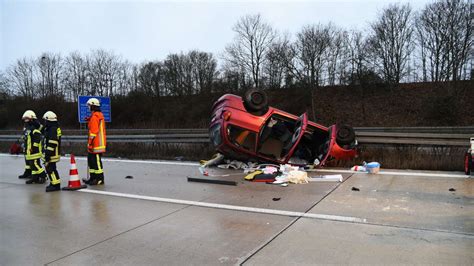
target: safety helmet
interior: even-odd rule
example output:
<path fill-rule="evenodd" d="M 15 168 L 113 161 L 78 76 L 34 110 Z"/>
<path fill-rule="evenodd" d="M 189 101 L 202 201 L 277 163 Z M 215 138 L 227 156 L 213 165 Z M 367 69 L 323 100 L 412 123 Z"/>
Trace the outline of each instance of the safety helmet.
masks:
<path fill-rule="evenodd" d="M 91 98 L 87 101 L 87 105 L 98 106 L 100 106 L 100 103 L 98 99 L 96 98 Z"/>
<path fill-rule="evenodd" d="M 34 111 L 30 110 L 26 110 L 28 111 L 25 111 L 22 117 L 22 120 L 28 119 L 32 120 L 33 119 L 37 119 L 36 114 L 35 115 Z"/>
<path fill-rule="evenodd" d="M 50 111 L 48 111 L 43 115 L 43 119 L 49 121 L 57 121 L 57 116 L 54 112 Z"/>

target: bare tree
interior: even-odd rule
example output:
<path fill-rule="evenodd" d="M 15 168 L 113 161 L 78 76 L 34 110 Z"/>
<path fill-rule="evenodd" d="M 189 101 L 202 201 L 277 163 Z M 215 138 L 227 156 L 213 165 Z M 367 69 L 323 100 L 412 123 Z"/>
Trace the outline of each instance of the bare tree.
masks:
<path fill-rule="evenodd" d="M 10 87 L 10 83 L 8 79 L 6 74 L 4 72 L 0 71 L 0 95 L 11 95 Z"/>
<path fill-rule="evenodd" d="M 327 59 L 328 63 L 327 65 L 328 85 L 335 85 L 337 80 L 342 80 L 341 76 L 344 75 L 345 63 L 346 65 L 345 54 L 346 41 L 348 38 L 348 34 L 343 30 L 339 28 L 335 27 L 331 30 L 330 45 L 327 54 Z M 338 72 L 339 70 L 339 76 Z"/>
<path fill-rule="evenodd" d="M 417 20 L 417 34 L 421 55 L 424 80 L 427 80 L 428 73 L 432 81 L 452 80 L 458 80 L 464 72 L 464 77 L 467 78 L 469 72 L 462 67 L 465 66 L 472 55 L 473 37 L 471 10 L 472 4 L 459 0 L 441 0 L 436 2 L 429 4 L 423 9 Z"/>
<path fill-rule="evenodd" d="M 64 69 L 64 79 L 63 81 L 67 96 L 67 98 L 71 100 L 76 101 L 80 95 L 85 95 L 86 91 L 88 71 L 88 67 L 86 58 L 82 56 L 79 52 L 72 52 L 65 58 Z"/>
<path fill-rule="evenodd" d="M 286 83 L 286 79 L 288 71 L 287 69 L 288 63 L 288 58 L 291 53 L 291 45 L 288 34 L 283 36 L 275 39 L 266 55 L 266 62 L 263 67 L 264 73 L 267 78 L 268 86 L 271 88 L 281 88 Z"/>
<path fill-rule="evenodd" d="M 374 63 L 383 75 L 386 82 L 398 84 L 406 74 L 406 67 L 411 51 L 413 43 L 412 38 L 413 29 L 412 24 L 412 15 L 411 8 L 408 4 L 404 5 L 394 4 L 383 10 L 377 21 L 371 24 L 372 32 L 370 39 L 371 48 L 376 60 Z"/>
<path fill-rule="evenodd" d="M 297 35 L 297 40 L 293 47 L 294 51 L 294 60 L 290 62 L 290 68 L 298 79 L 305 84 L 309 85 L 312 89 L 322 84 L 322 71 L 327 59 L 327 54 L 331 44 L 331 38 L 332 24 L 324 25 L 319 24 L 315 25 L 305 26 Z"/>
<path fill-rule="evenodd" d="M 35 67 L 38 78 L 37 79 L 37 84 L 38 92 L 43 98 L 52 96 L 61 97 L 63 96 L 61 85 L 62 75 L 63 70 L 62 63 L 62 59 L 61 55 L 52 53 L 44 53 L 35 60 Z"/>
<path fill-rule="evenodd" d="M 13 91 L 18 94 L 26 98 L 33 98 L 34 94 L 34 61 L 31 59 L 24 58 L 17 60 L 16 64 L 10 67 L 7 71 L 7 77 L 13 87 Z"/>
<path fill-rule="evenodd" d="M 139 68 L 138 81 L 138 89 L 148 95 L 157 97 L 162 96 L 164 87 L 163 83 L 164 79 L 164 75 L 163 64 L 160 62 L 149 62 L 144 64 Z"/>
<path fill-rule="evenodd" d="M 194 50 L 190 52 L 189 51 L 188 55 L 192 65 L 193 73 L 194 84 L 195 88 L 198 93 L 210 93 L 212 85 L 217 75 L 217 62 L 211 53 L 202 52 Z"/>
<path fill-rule="evenodd" d="M 113 96 L 117 80 L 119 73 L 119 67 L 121 62 L 121 58 L 113 53 L 100 49 L 98 50 L 93 50 L 90 56 L 87 57 L 86 61 L 89 69 L 88 74 L 88 93 L 91 95 L 109 96 Z"/>
<path fill-rule="evenodd" d="M 225 55 L 224 59 L 238 68 L 242 68 L 248 73 L 250 73 L 254 84 L 257 89 L 260 85 L 261 73 L 262 66 L 266 59 L 266 54 L 269 50 L 272 43 L 275 38 L 276 33 L 270 25 L 264 22 L 259 14 L 257 15 L 248 15 L 241 18 L 233 28 L 236 35 L 233 43 L 229 45 L 225 48 Z"/>

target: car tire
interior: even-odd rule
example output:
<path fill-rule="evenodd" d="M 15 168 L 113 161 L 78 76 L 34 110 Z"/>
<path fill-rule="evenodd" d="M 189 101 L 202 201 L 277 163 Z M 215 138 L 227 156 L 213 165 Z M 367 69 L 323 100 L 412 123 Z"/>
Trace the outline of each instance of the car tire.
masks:
<path fill-rule="evenodd" d="M 352 144 L 355 140 L 355 132 L 353 128 L 347 125 L 342 124 L 337 126 L 336 142 L 340 145 L 342 146 L 344 145 L 348 145 Z"/>
<path fill-rule="evenodd" d="M 257 90 L 258 89 L 251 89 L 247 91 L 246 92 L 243 98 L 243 100 L 244 106 L 248 112 L 256 114 L 263 115 L 268 109 L 268 98 L 265 92 Z"/>
<path fill-rule="evenodd" d="M 470 175 L 472 167 L 472 157 L 470 153 L 468 152 L 467 152 L 464 157 L 464 171 L 466 175 Z"/>

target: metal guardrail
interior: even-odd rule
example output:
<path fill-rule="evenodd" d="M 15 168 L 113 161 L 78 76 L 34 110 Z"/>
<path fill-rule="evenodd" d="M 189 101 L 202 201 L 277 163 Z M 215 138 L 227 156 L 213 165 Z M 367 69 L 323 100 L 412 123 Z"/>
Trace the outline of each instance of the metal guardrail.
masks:
<path fill-rule="evenodd" d="M 469 140 L 474 134 L 456 134 L 434 133 L 412 133 L 390 132 L 375 132 L 355 131 L 359 144 L 399 144 L 414 145 L 429 146 L 433 145 L 440 146 L 469 146 Z M 169 130 L 167 133 L 158 134 L 136 135 L 107 135 L 107 142 L 128 143 L 209 143 L 209 136 L 206 128 L 205 133 L 174 133 L 178 131 Z M 87 141 L 87 135 L 69 135 L 65 134 L 62 139 L 63 142 L 77 143 Z M 0 141 L 13 142 L 19 139 L 19 135 L 0 135 Z M 142 134 L 145 131 L 141 130 Z M 109 129 L 108 133 L 111 133 Z M 195 132 L 199 132 L 197 129 Z"/>
<path fill-rule="evenodd" d="M 441 133 L 450 134 L 470 134 L 474 135 L 474 126 L 469 126 L 467 127 L 356 127 L 353 129 L 357 132 L 376 132 L 409 133 L 436 133 L 443 134 Z M 192 134 L 207 133 L 209 129 L 205 128 L 174 129 L 112 129 L 108 128 L 107 131 L 108 135 L 140 135 L 163 134 Z M 87 129 L 78 130 L 80 129 L 63 129 L 64 135 L 78 135 L 87 134 Z M 17 135 L 21 134 L 21 130 L 0 130 L 0 135 L 8 135 L 12 134 Z"/>

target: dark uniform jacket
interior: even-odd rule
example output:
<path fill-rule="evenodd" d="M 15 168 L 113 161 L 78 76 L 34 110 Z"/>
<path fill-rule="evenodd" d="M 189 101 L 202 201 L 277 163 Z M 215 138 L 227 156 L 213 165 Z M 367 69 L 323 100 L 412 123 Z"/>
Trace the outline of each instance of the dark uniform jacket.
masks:
<path fill-rule="evenodd" d="M 44 144 L 45 158 L 45 162 L 58 162 L 60 159 L 61 153 L 60 155 L 61 139 L 62 134 L 58 121 L 47 121 L 44 130 Z"/>
<path fill-rule="evenodd" d="M 42 143 L 41 125 L 36 121 L 31 121 L 27 127 L 29 130 L 27 133 L 25 141 L 25 154 L 26 160 L 31 160 L 40 159 L 42 155 L 42 148 L 41 141 Z"/>

